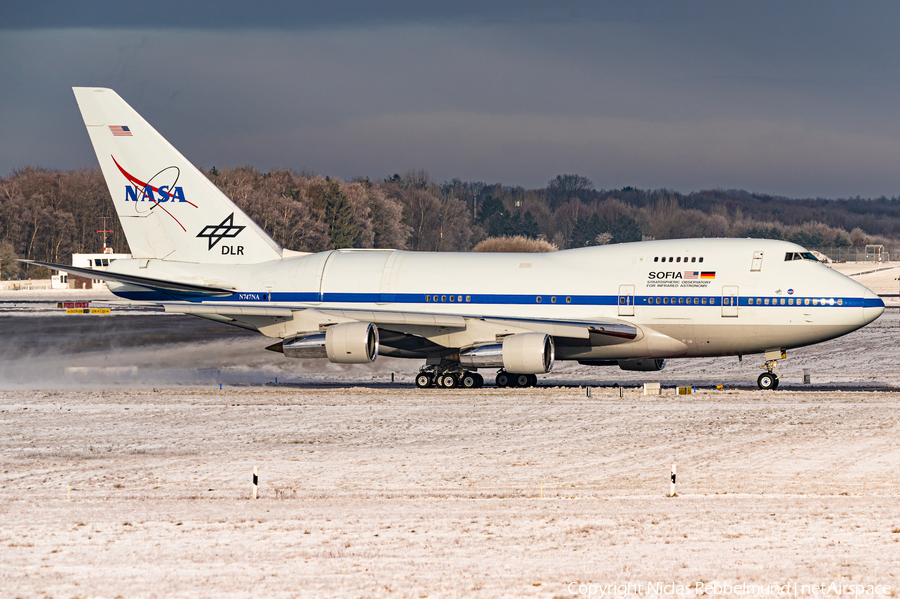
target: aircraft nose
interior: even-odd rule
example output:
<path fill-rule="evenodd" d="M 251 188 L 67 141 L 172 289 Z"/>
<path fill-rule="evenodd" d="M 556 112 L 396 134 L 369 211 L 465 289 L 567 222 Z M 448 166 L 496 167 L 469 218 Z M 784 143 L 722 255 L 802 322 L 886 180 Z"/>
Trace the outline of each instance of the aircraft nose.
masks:
<path fill-rule="evenodd" d="M 867 324 L 878 318 L 884 311 L 885 305 L 882 299 L 872 291 L 866 288 L 863 298 L 863 315 L 864 323 Z"/>

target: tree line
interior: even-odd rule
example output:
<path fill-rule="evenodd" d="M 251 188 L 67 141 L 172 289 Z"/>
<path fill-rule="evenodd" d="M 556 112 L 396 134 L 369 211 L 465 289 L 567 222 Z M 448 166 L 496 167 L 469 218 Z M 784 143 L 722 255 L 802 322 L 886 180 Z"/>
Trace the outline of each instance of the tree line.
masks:
<path fill-rule="evenodd" d="M 654 239 L 713 237 L 758 237 L 794 241 L 806 247 L 859 247 L 871 242 L 891 244 L 900 239 L 900 198 L 790 199 L 736 190 L 709 190 L 686 194 L 665 190 L 641 190 L 630 187 L 598 191 L 590 180 L 580 175 L 560 175 L 538 189 L 456 180 L 441 183 L 433 182 L 425 171 L 414 170 L 378 181 L 360 177 L 349 181 L 283 169 L 264 172 L 251 167 L 211 168 L 206 176 L 280 244 L 292 250 L 313 252 L 342 247 L 406 249 L 416 251 L 469 251 L 488 239 L 518 237 L 542 242 L 541 248 L 559 249 Z M 100 252 L 105 229 L 110 247 L 126 252 L 127 244 L 99 168 L 56 171 L 27 166 L 0 180 L 0 256 L 3 279 L 44 276 L 47 272 L 21 266 L 14 258 L 69 263 L 71 253 Z"/>

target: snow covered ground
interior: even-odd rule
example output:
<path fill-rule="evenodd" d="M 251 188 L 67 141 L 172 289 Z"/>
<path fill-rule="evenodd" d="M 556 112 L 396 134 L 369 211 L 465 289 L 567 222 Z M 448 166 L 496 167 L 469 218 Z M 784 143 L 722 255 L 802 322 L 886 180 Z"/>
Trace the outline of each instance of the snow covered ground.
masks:
<path fill-rule="evenodd" d="M 191 318 L 134 311 L 82 321 L 52 313 L 47 296 L 13 307 L 4 294 L 0 323 L 0 597 L 549 597 L 652 596 L 658 582 L 685 595 L 759 596 L 759 589 L 717 593 L 712 584 L 780 586 L 791 584 L 792 596 L 819 596 L 811 586 L 837 584 L 828 593 L 898 595 L 900 577 L 900 387 L 897 308 L 852 335 L 788 353 L 781 390 L 756 391 L 757 357 L 673 360 L 662 373 L 638 373 L 560 364 L 535 390 L 419 391 L 410 384 L 418 362 L 380 359 L 370 367 L 341 367 L 324 362 L 290 360 L 263 350 L 269 340 Z M 664 396 L 643 397 L 638 388 L 645 380 L 663 383 Z M 677 498 L 667 498 L 671 463 L 677 463 Z M 259 500 L 250 500 L 252 468 L 259 467 Z M 694 395 L 675 396 L 674 385 L 698 385 Z M 802 368 L 811 370 L 813 384 L 801 384 Z M 892 271 L 879 271 L 887 287 Z"/>
<path fill-rule="evenodd" d="M 634 390 L 594 389 L 591 399 L 578 387 L 441 392 L 355 386 L 344 388 L 261 388 L 83 391 L 17 391 L 0 393 L 0 595 L 11 597 L 571 597 L 580 584 L 643 584 L 659 582 L 690 585 L 693 597 L 696 583 L 783 585 L 827 583 L 900 586 L 900 424 L 900 391 L 704 391 L 688 396 L 643 397 Z M 677 463 L 677 498 L 668 498 L 670 465 Z M 259 500 L 250 500 L 252 467 L 259 467 Z"/>

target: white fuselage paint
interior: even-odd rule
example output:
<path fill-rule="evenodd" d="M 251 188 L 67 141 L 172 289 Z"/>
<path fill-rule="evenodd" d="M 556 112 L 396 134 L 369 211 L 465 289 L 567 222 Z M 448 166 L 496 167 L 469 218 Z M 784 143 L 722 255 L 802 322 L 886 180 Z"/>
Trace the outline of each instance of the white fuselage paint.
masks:
<path fill-rule="evenodd" d="M 589 322 L 593 319 L 613 320 L 637 325 L 641 333 L 638 339 L 613 343 L 557 342 L 557 359 L 602 359 L 694 357 L 745 354 L 804 346 L 846 334 L 874 320 L 883 312 L 884 304 L 872 291 L 822 264 L 808 260 L 785 261 L 786 253 L 807 251 L 791 242 L 749 239 L 700 239 L 640 242 L 536 254 L 434 253 L 381 250 L 337 250 L 247 265 L 199 264 L 157 261 L 115 261 L 110 271 L 215 286 L 229 286 L 239 290 L 231 297 L 194 299 L 189 303 L 305 310 L 312 308 L 451 315 L 472 319 L 507 318 Z M 491 341 L 473 326 L 470 334 L 457 333 L 450 343 L 457 347 Z M 110 284 L 115 293 L 130 299 L 154 299 L 132 287 Z"/>

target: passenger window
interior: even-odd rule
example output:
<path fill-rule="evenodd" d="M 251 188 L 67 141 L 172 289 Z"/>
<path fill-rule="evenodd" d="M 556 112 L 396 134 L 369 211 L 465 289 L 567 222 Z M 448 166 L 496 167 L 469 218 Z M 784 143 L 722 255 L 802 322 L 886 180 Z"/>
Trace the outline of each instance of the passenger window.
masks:
<path fill-rule="evenodd" d="M 446 296 L 443 296 L 442 294 L 441 298 L 441 302 L 445 302 L 446 300 Z"/>
<path fill-rule="evenodd" d="M 793 298 L 789 298 L 788 300 L 788 304 L 792 306 L 793 304 L 794 306 L 794 302 Z"/>
<path fill-rule="evenodd" d="M 710 305 L 715 305 L 716 301 L 715 298 L 710 298 Z"/>
<path fill-rule="evenodd" d="M 700 256 L 699 261 L 701 264 L 704 260 L 704 258 L 702 257 L 701 258 Z"/>
<path fill-rule="evenodd" d="M 541 303 L 542 300 L 540 296 L 537 296 L 536 299 L 536 303 Z"/>
<path fill-rule="evenodd" d="M 433 301 L 436 302 L 440 301 L 438 300 L 438 296 L 436 295 L 433 296 Z"/>
<path fill-rule="evenodd" d="M 843 303 L 842 299 L 838 299 L 837 302 L 838 305 L 841 306 L 843 305 Z"/>
<path fill-rule="evenodd" d="M 619 303 L 620 305 L 624 305 L 625 303 L 625 297 L 619 297 Z"/>
<path fill-rule="evenodd" d="M 655 304 L 661 304 L 661 298 L 657 297 L 656 300 Z"/>
<path fill-rule="evenodd" d="M 557 297 L 553 296 L 551 298 L 551 303 L 556 303 L 556 298 Z"/>
<path fill-rule="evenodd" d="M 452 302 L 454 301 L 454 296 L 450 295 L 452 296 L 449 296 L 449 301 Z"/>
<path fill-rule="evenodd" d="M 679 297 L 678 302 L 679 304 L 683 304 L 684 302 L 684 298 Z"/>
<path fill-rule="evenodd" d="M 813 302 L 813 306 L 817 306 L 819 302 L 819 300 L 817 299 L 813 299 L 812 302 Z"/>
<path fill-rule="evenodd" d="M 471 300 L 471 296 L 468 296 L 467 294 L 466 298 L 466 302 L 470 302 Z"/>
<path fill-rule="evenodd" d="M 664 304 L 668 304 L 669 303 L 669 299 L 670 298 L 666 297 L 662 299 Z"/>
<path fill-rule="evenodd" d="M 707 303 L 707 298 L 703 297 L 701 301 L 702 305 L 706 305 Z"/>
<path fill-rule="evenodd" d="M 696 296 L 693 300 L 693 304 L 696 305 L 700 304 L 699 303 L 699 298 L 696 298 Z"/>
<path fill-rule="evenodd" d="M 676 262 L 680 263 L 681 261 L 681 257 L 677 257 Z"/>
<path fill-rule="evenodd" d="M 566 303 L 571 303 L 571 297 L 566 297 Z"/>
<path fill-rule="evenodd" d="M 659 257 L 654 257 L 654 262 L 658 262 L 659 261 Z"/>
<path fill-rule="evenodd" d="M 425 301 L 428 302 L 430 301 L 430 296 L 426 295 L 425 297 Z"/>
<path fill-rule="evenodd" d="M 805 299 L 803 304 L 808 306 L 810 304 L 810 300 L 809 299 Z"/>
<path fill-rule="evenodd" d="M 695 263 L 696 261 L 696 257 L 692 257 L 691 260 L 692 263 Z"/>
<path fill-rule="evenodd" d="M 765 298 L 764 300 L 764 304 L 767 305 L 769 305 L 769 298 Z"/>
<path fill-rule="evenodd" d="M 668 263 L 669 261 L 670 263 L 674 261 L 674 257 L 669 257 L 668 259 Z"/>
<path fill-rule="evenodd" d="M 461 295 L 457 297 L 457 301 L 460 302 L 464 301 L 463 300 L 462 296 Z"/>
<path fill-rule="evenodd" d="M 780 305 L 785 305 L 785 300 L 786 299 L 782 298 L 780 300 Z"/>

